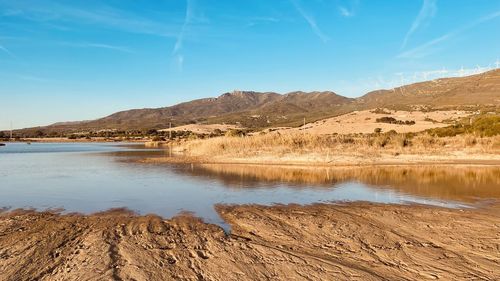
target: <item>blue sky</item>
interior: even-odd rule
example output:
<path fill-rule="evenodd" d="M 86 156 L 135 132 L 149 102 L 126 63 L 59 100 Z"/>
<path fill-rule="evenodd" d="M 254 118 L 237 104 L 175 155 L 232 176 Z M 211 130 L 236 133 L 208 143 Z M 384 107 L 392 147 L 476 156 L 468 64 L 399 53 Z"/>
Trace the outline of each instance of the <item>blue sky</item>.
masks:
<path fill-rule="evenodd" d="M 495 63 L 500 57 L 500 0 L 407 0 L 403 1 L 363 0 L 149 0 L 0 0 L 0 129 L 9 129 L 11 120 L 16 128 L 48 124 L 58 121 L 95 119 L 123 109 L 166 106 L 191 99 L 214 96 L 236 89 L 245 90 L 287 92 L 297 90 L 331 90 L 346 96 L 357 97 L 371 90 L 440 77 L 466 75 L 496 67 Z"/>

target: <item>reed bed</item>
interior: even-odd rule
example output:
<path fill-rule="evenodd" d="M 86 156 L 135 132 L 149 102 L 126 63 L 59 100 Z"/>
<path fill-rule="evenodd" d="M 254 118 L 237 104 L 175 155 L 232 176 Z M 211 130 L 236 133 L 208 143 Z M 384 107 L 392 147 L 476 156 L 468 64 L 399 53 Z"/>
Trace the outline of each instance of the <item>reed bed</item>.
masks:
<path fill-rule="evenodd" d="M 208 139 L 187 141 L 182 147 L 186 153 L 193 156 L 221 156 L 244 157 L 263 155 L 274 155 L 281 157 L 290 154 L 296 155 L 301 154 L 311 154 L 360 155 L 376 155 L 385 153 L 402 154 L 440 154 L 459 151 L 465 151 L 471 153 L 487 153 L 500 154 L 500 136 L 484 137 L 471 134 L 459 135 L 451 137 L 436 137 L 426 133 L 416 134 L 400 134 L 394 133 L 359 135 L 318 135 L 295 133 L 286 134 L 270 133 L 264 135 L 242 136 L 225 136 Z"/>

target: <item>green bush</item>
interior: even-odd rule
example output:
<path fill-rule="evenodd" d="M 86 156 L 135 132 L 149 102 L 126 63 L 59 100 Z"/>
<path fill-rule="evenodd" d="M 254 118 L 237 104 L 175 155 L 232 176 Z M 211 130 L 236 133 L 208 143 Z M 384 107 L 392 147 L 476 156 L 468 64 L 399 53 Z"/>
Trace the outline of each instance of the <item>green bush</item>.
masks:
<path fill-rule="evenodd" d="M 473 120 L 471 131 L 475 133 L 477 133 L 482 136 L 495 136 L 500 134 L 500 115 L 483 115 Z"/>
<path fill-rule="evenodd" d="M 493 136 L 500 135 L 500 115 L 482 115 L 475 118 L 470 122 L 471 119 L 467 118 L 462 121 L 461 123 L 442 128 L 431 129 L 427 131 L 430 135 L 441 137 L 451 137 L 462 134 L 466 133 L 475 134 L 481 136 L 489 137 Z"/>
<path fill-rule="evenodd" d="M 401 121 L 403 120 L 398 120 L 392 117 L 380 117 L 382 118 L 377 118 L 376 121 L 378 123 L 385 123 L 403 125 L 414 125 L 415 123 L 415 121 L 411 120 Z"/>

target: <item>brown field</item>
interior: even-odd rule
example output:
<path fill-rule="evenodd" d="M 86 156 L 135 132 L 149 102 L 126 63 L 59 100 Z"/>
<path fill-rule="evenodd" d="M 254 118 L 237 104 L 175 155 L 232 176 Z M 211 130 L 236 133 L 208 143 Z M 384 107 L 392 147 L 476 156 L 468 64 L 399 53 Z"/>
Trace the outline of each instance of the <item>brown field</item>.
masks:
<path fill-rule="evenodd" d="M 276 130 L 275 132 L 286 133 L 292 133 L 301 132 L 309 134 L 346 134 L 365 133 L 363 134 L 373 133 L 376 128 L 381 128 L 383 133 L 393 130 L 399 133 L 419 132 L 434 128 L 446 127 L 455 121 L 457 121 L 474 113 L 463 111 L 432 111 L 428 112 L 416 111 L 400 111 L 385 109 L 380 109 L 380 112 L 387 112 L 387 114 L 383 113 L 375 113 L 375 110 L 356 111 L 335 117 L 322 120 L 307 124 L 299 128 L 281 129 Z M 401 125 L 375 122 L 377 118 L 385 117 L 392 117 L 398 120 L 405 121 L 415 121 L 415 125 Z"/>

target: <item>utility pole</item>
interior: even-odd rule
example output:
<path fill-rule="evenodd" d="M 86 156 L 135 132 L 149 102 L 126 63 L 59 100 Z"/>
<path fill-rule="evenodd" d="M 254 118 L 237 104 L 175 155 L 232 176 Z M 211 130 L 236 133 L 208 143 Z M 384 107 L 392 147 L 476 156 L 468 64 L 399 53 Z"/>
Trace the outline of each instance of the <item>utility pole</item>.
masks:
<path fill-rule="evenodd" d="M 170 121 L 169 126 L 169 137 L 170 141 L 172 137 L 172 130 L 171 132 L 172 124 Z"/>
<path fill-rule="evenodd" d="M 306 132 L 305 131 L 306 119 L 304 116 L 303 121 L 303 133 L 304 137 Z"/>

